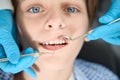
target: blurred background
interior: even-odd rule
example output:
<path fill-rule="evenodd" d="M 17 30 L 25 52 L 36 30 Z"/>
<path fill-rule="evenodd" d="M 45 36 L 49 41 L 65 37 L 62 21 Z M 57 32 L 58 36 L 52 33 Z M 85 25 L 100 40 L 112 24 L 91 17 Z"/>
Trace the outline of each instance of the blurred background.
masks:
<path fill-rule="evenodd" d="M 120 77 L 120 46 L 112 45 L 108 43 L 103 41 L 104 40 L 97 40 L 93 41 L 90 42 L 86 43 L 85 43 L 79 55 L 78 54 L 78 58 L 80 58 L 90 61 L 101 64 L 105 66 L 111 70 Z M 100 25 L 102 24 L 99 24 L 98 19 L 100 17 L 108 10 L 111 4 L 111 2 L 110 2 L 111 0 L 99 0 L 99 4 L 100 3 L 98 8 L 98 12 L 96 18 L 96 20 L 94 22 L 94 28 L 99 26 Z"/>

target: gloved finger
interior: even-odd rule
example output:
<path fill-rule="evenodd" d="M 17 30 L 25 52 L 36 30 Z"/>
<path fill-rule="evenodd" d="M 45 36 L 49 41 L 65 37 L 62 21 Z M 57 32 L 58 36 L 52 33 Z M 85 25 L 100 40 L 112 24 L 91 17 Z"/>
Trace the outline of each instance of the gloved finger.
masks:
<path fill-rule="evenodd" d="M 0 14 L 5 14 L 2 16 L 0 16 L 0 44 L 3 46 L 5 53 L 6 54 L 8 59 L 11 63 L 16 64 L 18 61 L 20 57 L 20 53 L 16 43 L 15 42 L 15 41 L 12 36 L 11 33 L 11 32 L 13 28 L 13 18 L 12 11 L 10 10 L 2 10 L 1 9 Z"/>
<path fill-rule="evenodd" d="M 12 36 L 10 35 L 6 35 L 8 34 L 10 33 L 5 33 L 7 34 L 3 36 L 0 36 L 1 40 L 0 38 L 0 43 L 4 49 L 6 55 L 9 61 L 13 64 L 19 63 L 18 62 L 20 58 L 20 53 L 19 49 Z M 3 33 L 4 33 L 4 32 L 3 31 Z M 0 33 L 0 35 L 1 35 L 1 34 Z"/>
<path fill-rule="evenodd" d="M 120 32 L 116 32 L 114 33 L 106 34 L 106 35 L 102 37 L 102 39 L 105 38 L 109 38 L 116 37 L 120 36 Z"/>
<path fill-rule="evenodd" d="M 102 39 L 105 41 L 111 44 L 120 46 L 120 36 L 118 37 L 106 38 Z"/>
<path fill-rule="evenodd" d="M 12 11 L 10 10 L 0 10 L 0 14 L 5 14 L 2 16 L 0 16 L 0 27 L 5 29 L 11 31 L 12 27 L 13 19 Z"/>
<path fill-rule="evenodd" d="M 86 36 L 87 39 L 90 40 L 95 40 L 100 38 L 107 37 L 109 35 L 113 35 L 114 33 L 118 33 L 119 35 L 120 31 L 120 26 L 119 28 L 120 22 L 118 22 L 108 25 L 104 25 L 94 29 L 91 33 Z"/>
<path fill-rule="evenodd" d="M 34 78 L 38 77 L 37 76 L 36 73 L 33 69 L 29 67 L 29 68 L 23 70 L 27 73 L 27 74 Z"/>
<path fill-rule="evenodd" d="M 4 10 L 0 10 L 0 14 L 5 14 L 1 16 L 0 17 L 0 28 L 4 29 L 12 33 L 12 35 L 15 41 L 17 38 L 16 39 L 17 29 L 15 21 L 13 17 L 13 15 L 12 10 L 6 10 L 8 9 Z M 4 34 L 5 34 L 5 33 L 4 32 Z"/>
<path fill-rule="evenodd" d="M 37 58 L 38 57 L 27 56 L 26 57 L 22 57 L 20 61 L 18 62 L 20 63 L 16 65 L 16 67 L 22 69 L 23 70 L 27 68 L 32 66 L 36 60 Z"/>
<path fill-rule="evenodd" d="M 32 52 L 32 54 L 40 52 L 37 50 L 35 50 L 31 47 L 29 47 L 23 51 L 23 54 L 31 54 Z"/>
<path fill-rule="evenodd" d="M 6 56 L 3 48 L 1 44 L 0 46 L 0 58 L 6 58 Z"/>
<path fill-rule="evenodd" d="M 27 54 L 34 53 L 34 49 L 31 47 L 29 47 L 22 52 L 25 54 Z"/>
<path fill-rule="evenodd" d="M 111 2 L 113 3 L 112 4 L 110 8 L 106 14 L 100 18 L 99 17 L 99 22 L 105 24 L 106 24 L 120 17 L 120 9 L 119 11 L 120 7 L 120 4 L 119 6 L 120 0 L 115 0 Z"/>
<path fill-rule="evenodd" d="M 24 69 L 28 68 L 33 65 L 37 58 L 36 57 L 32 57 L 28 56 L 30 57 L 27 56 L 26 57 L 22 57 L 19 61 L 20 62 L 16 64 L 12 64 L 9 62 L 1 62 L 0 64 L 0 68 L 5 72 L 17 73 L 24 70 Z"/>

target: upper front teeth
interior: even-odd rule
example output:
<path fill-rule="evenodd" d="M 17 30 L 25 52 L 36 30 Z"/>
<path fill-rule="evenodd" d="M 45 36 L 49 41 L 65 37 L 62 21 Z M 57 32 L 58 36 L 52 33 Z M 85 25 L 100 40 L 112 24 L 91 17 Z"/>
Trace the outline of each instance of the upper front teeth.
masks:
<path fill-rule="evenodd" d="M 62 40 L 57 41 L 59 40 L 55 40 L 55 41 L 44 42 L 41 44 L 46 45 L 52 44 L 50 45 L 55 44 L 64 44 L 66 42 Z"/>

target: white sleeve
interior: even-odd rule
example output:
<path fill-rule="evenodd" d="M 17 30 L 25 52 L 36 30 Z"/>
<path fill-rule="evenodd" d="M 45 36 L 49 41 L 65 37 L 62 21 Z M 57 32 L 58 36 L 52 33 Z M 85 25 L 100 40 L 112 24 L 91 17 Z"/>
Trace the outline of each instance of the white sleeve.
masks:
<path fill-rule="evenodd" d="M 13 8 L 11 0 L 0 0 L 0 10 L 3 9 L 8 9 L 13 10 Z"/>

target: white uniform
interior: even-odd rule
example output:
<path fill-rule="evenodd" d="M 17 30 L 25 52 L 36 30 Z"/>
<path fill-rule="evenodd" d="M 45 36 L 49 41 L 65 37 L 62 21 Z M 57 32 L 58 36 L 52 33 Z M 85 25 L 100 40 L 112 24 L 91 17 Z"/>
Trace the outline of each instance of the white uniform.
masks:
<path fill-rule="evenodd" d="M 4 9 L 8 9 L 13 10 L 13 8 L 11 0 L 0 0 L 0 10 Z"/>

